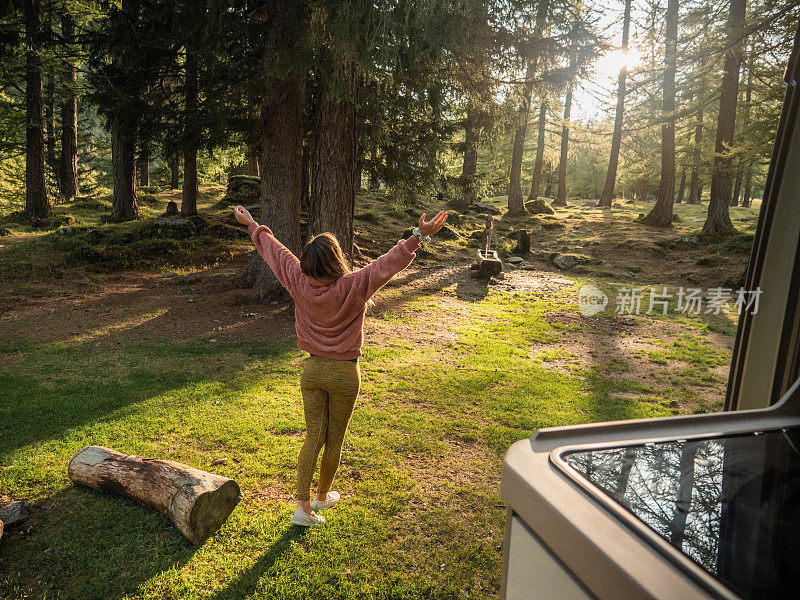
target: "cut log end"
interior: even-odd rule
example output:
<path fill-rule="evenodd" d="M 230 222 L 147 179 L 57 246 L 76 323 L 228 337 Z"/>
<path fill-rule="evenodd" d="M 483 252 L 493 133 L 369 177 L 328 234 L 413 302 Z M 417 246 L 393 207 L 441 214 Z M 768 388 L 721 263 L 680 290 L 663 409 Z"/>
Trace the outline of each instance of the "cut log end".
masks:
<path fill-rule="evenodd" d="M 189 530 L 185 535 L 193 544 L 201 544 L 218 530 L 225 522 L 242 497 L 239 485 L 233 480 L 228 480 L 217 489 L 201 494 L 196 500 L 193 506 L 188 520 Z"/>

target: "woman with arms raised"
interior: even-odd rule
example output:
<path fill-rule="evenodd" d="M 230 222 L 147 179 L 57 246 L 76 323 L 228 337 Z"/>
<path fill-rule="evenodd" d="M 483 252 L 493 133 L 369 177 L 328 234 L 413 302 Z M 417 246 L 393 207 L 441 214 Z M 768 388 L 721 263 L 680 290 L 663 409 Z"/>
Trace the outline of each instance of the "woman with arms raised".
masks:
<path fill-rule="evenodd" d="M 299 260 L 275 238 L 268 227 L 256 223 L 246 209 L 238 205 L 234 210 L 238 222 L 247 226 L 258 251 L 294 300 L 296 329 L 299 348 L 311 354 L 305 361 L 301 377 L 301 388 L 306 426 L 306 436 L 298 458 L 297 496 L 298 504 L 291 523 L 307 526 L 323 523 L 325 518 L 315 512 L 333 507 L 341 496 L 330 488 L 339 464 L 344 437 L 360 387 L 360 371 L 358 361 L 363 343 L 363 324 L 366 305 L 375 292 L 411 263 L 422 240 L 439 231 L 448 215 L 441 211 L 429 222 L 423 212 L 413 236 L 399 242 L 389 251 L 362 269 L 352 271 L 335 237 L 329 233 L 318 234 L 306 244 Z M 316 499 L 311 503 L 310 487 L 319 452 L 323 449 Z"/>

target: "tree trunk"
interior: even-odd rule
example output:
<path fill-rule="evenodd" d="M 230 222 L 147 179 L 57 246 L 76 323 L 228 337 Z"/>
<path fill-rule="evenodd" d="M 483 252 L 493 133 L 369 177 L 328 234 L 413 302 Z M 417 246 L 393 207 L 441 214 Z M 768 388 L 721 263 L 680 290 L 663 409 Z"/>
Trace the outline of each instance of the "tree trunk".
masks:
<path fill-rule="evenodd" d="M 734 140 L 736 108 L 738 94 L 739 70 L 741 59 L 741 34 L 744 23 L 746 0 L 731 0 L 728 23 L 727 44 L 728 50 L 726 54 L 720 96 L 720 105 L 715 146 L 714 167 L 712 172 L 711 195 L 707 218 L 703 227 L 703 233 L 717 233 L 730 234 L 736 231 L 732 224 L 729 214 L 729 201 L 731 193 L 730 167 L 732 158 L 727 154 Z"/>
<path fill-rule="evenodd" d="M 734 207 L 738 206 L 741 190 L 743 178 L 743 172 L 741 168 L 737 172 L 733 191 L 730 202 L 730 206 Z"/>
<path fill-rule="evenodd" d="M 136 195 L 135 138 L 135 126 L 127 122 L 126 118 L 116 115 L 112 121 L 111 130 L 113 189 L 113 201 L 111 213 L 111 218 L 118 221 L 131 220 L 138 214 L 138 203 Z"/>
<path fill-rule="evenodd" d="M 547 168 L 546 186 L 545 193 L 545 198 L 552 198 L 553 174 L 551 165 L 548 161 Z"/>
<path fill-rule="evenodd" d="M 40 0 L 26 0 L 24 5 L 26 29 L 26 163 L 25 214 L 28 219 L 45 219 L 50 211 L 50 204 L 46 192 L 44 173 L 43 104 L 42 96 L 41 21 L 41 11 Z"/>
<path fill-rule="evenodd" d="M 248 175 L 255 177 L 259 176 L 258 152 L 254 145 L 248 145 L 247 149 L 248 169 Z"/>
<path fill-rule="evenodd" d="M 649 175 L 645 175 L 641 181 L 639 190 L 637 196 L 637 202 L 641 204 L 647 202 L 649 190 Z"/>
<path fill-rule="evenodd" d="M 283 77 L 269 76 L 264 77 L 262 97 L 263 101 L 259 117 L 259 162 L 261 197 L 261 222 L 268 225 L 276 237 L 296 256 L 301 254 L 300 221 L 300 202 L 302 194 L 302 156 L 304 132 L 305 75 L 290 70 Z M 290 0 L 282 0 L 265 4 L 261 20 L 267 24 L 264 31 L 265 48 L 271 51 L 263 59 L 264 74 L 274 72 L 275 63 L 291 53 L 308 25 L 307 13 L 301 5 Z M 239 286 L 253 288 L 253 300 L 262 302 L 283 294 L 284 290 L 264 260 L 256 251 L 250 260 L 235 278 Z"/>
<path fill-rule="evenodd" d="M 355 180 L 356 154 L 356 100 L 358 79 L 354 63 L 335 64 L 332 56 L 322 58 L 328 66 L 327 72 L 344 83 L 345 96 L 336 95 L 328 81 L 321 82 L 314 124 L 314 138 L 313 165 L 311 175 L 311 211 L 309 217 L 309 236 L 326 232 L 331 232 L 336 238 L 346 256 L 352 258 L 353 228 L 356 184 Z"/>
<path fill-rule="evenodd" d="M 531 101 L 533 82 L 538 60 L 538 55 L 528 57 L 526 68 L 525 80 L 523 91 L 522 103 L 518 112 L 511 167 L 509 183 L 507 192 L 508 196 L 508 213 L 513 214 L 521 214 L 525 212 L 521 186 L 521 169 L 524 156 L 524 146 Z M 538 2 L 532 39 L 538 40 L 542 38 L 547 23 L 550 5 L 549 0 L 542 0 Z"/>
<path fill-rule="evenodd" d="M 240 488 L 234 480 L 194 468 L 178 462 L 125 455 L 111 449 L 99 446 L 87 446 L 78 451 L 68 463 L 68 476 L 73 482 L 99 491 L 123 496 L 132 499 L 165 515 L 192 544 L 200 545 L 222 526 L 242 497 Z"/>
<path fill-rule="evenodd" d="M 377 145 L 373 144 L 370 150 L 370 159 L 371 169 L 368 176 L 368 189 L 372 191 L 376 191 L 380 189 L 380 183 L 377 174 L 377 170 L 376 166 L 378 162 L 377 151 Z M 462 171 L 463 173 L 463 166 Z"/>
<path fill-rule="evenodd" d="M 522 101 L 517 113 L 517 123 L 515 133 L 509 182 L 507 191 L 508 201 L 508 214 L 522 214 L 525 210 L 522 194 L 521 181 L 521 173 L 524 151 L 524 145 L 533 86 L 533 80 L 536 61 L 531 58 L 527 63 L 522 95 Z"/>
<path fill-rule="evenodd" d="M 528 197 L 528 201 L 534 200 L 538 198 L 541 182 L 541 176 L 543 164 L 543 159 L 545 143 L 547 102 L 544 98 L 540 105 L 538 118 L 537 137 L 537 149 L 532 178 L 530 191 Z"/>
<path fill-rule="evenodd" d="M 70 200 L 76 196 L 78 192 L 77 150 L 78 146 L 77 133 L 77 101 L 76 97 L 77 71 L 74 63 L 68 62 L 63 75 L 65 86 L 65 98 L 61 107 L 61 151 L 59 173 L 60 194 L 64 200 Z M 66 13 L 62 17 L 62 35 L 67 43 L 71 43 L 74 33 L 74 22 L 72 16 Z"/>
<path fill-rule="evenodd" d="M 608 170 L 605 183 L 598 206 L 611 206 L 613 201 L 615 184 L 619 158 L 624 110 L 624 100 L 626 92 L 626 84 L 627 66 L 623 65 L 620 69 L 618 79 L 618 89 L 614 128 L 613 132 Z M 622 51 L 627 54 L 628 48 L 631 13 L 631 0 L 626 0 L 625 4 L 623 26 Z"/>
<path fill-rule="evenodd" d="M 748 163 L 748 168 L 745 179 L 744 196 L 743 194 L 742 205 L 744 207 L 751 207 L 751 187 L 752 169 L 752 165 Z"/>
<path fill-rule="evenodd" d="M 185 77 L 184 138 L 183 142 L 184 158 L 184 177 L 182 194 L 181 213 L 183 217 L 197 215 L 198 178 L 197 173 L 197 150 L 199 141 L 198 122 L 198 68 L 196 51 L 193 43 L 188 43 L 186 48 Z"/>
<path fill-rule="evenodd" d="M 301 163 L 301 193 L 300 204 L 301 212 L 308 214 L 310 207 L 310 203 L 311 199 L 310 194 L 310 183 L 311 179 L 310 175 L 311 163 L 311 147 L 307 144 L 303 144 L 302 148 Z"/>
<path fill-rule="evenodd" d="M 702 133 L 703 127 L 703 106 L 701 104 L 698 110 L 698 115 L 695 130 L 695 145 L 693 157 L 693 162 L 690 179 L 689 192 L 687 200 L 687 204 L 699 204 L 701 195 L 699 184 L 699 171 Z"/>
<path fill-rule="evenodd" d="M 661 158 L 661 169 L 659 189 L 654 207 L 642 222 L 652 226 L 664 227 L 672 224 L 675 180 L 675 97 L 676 93 L 675 78 L 677 58 L 678 0 L 669 0 L 667 5 L 665 44 L 665 67 L 663 85 L 662 117 L 665 121 L 662 127 Z"/>
<path fill-rule="evenodd" d="M 170 188 L 174 190 L 179 188 L 180 184 L 180 160 L 177 154 L 169 160 L 171 174 L 170 183 Z"/>
<path fill-rule="evenodd" d="M 687 202 L 689 204 L 700 204 L 701 192 L 699 182 L 699 172 L 701 160 L 701 148 L 703 128 L 705 87 L 703 78 L 701 84 L 699 94 L 699 102 L 697 112 L 697 119 L 695 128 L 694 145 L 689 191 Z M 700 69 L 701 77 L 704 77 L 705 63 L 705 55 L 700 59 Z"/>
<path fill-rule="evenodd" d="M 58 164 L 56 154 L 56 135 L 55 112 L 55 90 L 54 75 L 51 73 L 47 78 L 47 82 L 45 88 L 45 101 L 44 105 L 45 115 L 45 130 L 46 158 L 47 164 L 54 175 L 57 183 L 59 178 L 58 169 Z"/>
<path fill-rule="evenodd" d="M 140 141 L 140 153 L 139 153 L 137 169 L 139 177 L 139 187 L 149 187 L 150 184 L 149 173 L 150 153 L 149 132 L 145 129 L 142 133 L 142 138 Z"/>
<path fill-rule="evenodd" d="M 745 104 L 743 108 L 743 121 L 742 125 L 746 135 L 747 129 L 750 124 L 752 93 L 753 59 L 754 61 L 752 46 L 748 58 L 747 77 L 745 97 Z M 752 167 L 752 160 L 746 159 L 743 167 L 738 171 L 734 195 L 738 199 L 743 177 L 744 176 L 746 180 L 744 194 L 742 198 L 742 207 L 749 207 L 750 179 Z"/>
<path fill-rule="evenodd" d="M 470 103 L 467 114 L 467 118 L 465 126 L 465 144 L 463 157 L 461 178 L 462 186 L 462 196 L 452 204 L 458 208 L 467 209 L 476 201 L 475 182 L 475 177 L 477 173 L 477 164 L 480 129 L 478 123 L 478 110 Z"/>
<path fill-rule="evenodd" d="M 566 206 L 566 189 L 567 159 L 569 135 L 569 125 L 573 87 L 572 82 L 568 86 L 565 99 L 562 130 L 561 140 L 560 157 L 558 171 L 558 190 L 556 198 L 552 203 L 553 206 Z"/>
<path fill-rule="evenodd" d="M 686 171 L 685 167 L 682 171 L 681 176 L 678 195 L 676 201 L 679 205 L 683 202 L 685 189 L 686 177 Z"/>

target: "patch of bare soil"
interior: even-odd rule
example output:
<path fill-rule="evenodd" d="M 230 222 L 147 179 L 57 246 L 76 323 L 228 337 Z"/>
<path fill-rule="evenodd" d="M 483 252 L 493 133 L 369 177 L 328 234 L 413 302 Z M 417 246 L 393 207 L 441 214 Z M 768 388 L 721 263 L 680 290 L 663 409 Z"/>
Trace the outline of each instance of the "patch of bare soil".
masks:
<path fill-rule="evenodd" d="M 187 340 L 208 335 L 218 341 L 261 340 L 291 337 L 293 330 L 293 311 L 287 302 L 264 305 L 240 305 L 237 291 L 209 294 L 190 284 L 202 281 L 201 275 L 163 278 L 155 274 L 129 272 L 106 278 L 97 290 L 80 295 L 31 299 L 0 314 L 0 344 L 14 347 L 24 343 L 39 345 L 57 342 L 68 344 L 81 343 L 116 343 L 157 339 Z"/>

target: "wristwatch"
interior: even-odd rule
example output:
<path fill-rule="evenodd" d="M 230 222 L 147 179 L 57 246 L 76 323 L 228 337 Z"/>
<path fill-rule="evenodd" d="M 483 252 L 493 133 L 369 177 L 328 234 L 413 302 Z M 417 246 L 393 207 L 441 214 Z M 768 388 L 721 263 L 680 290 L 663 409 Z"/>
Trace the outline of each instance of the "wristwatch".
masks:
<path fill-rule="evenodd" d="M 419 228 L 414 228 L 412 232 L 412 235 L 416 236 L 419 238 L 420 242 L 430 243 L 431 241 L 431 237 L 429 236 L 423 236 Z"/>

